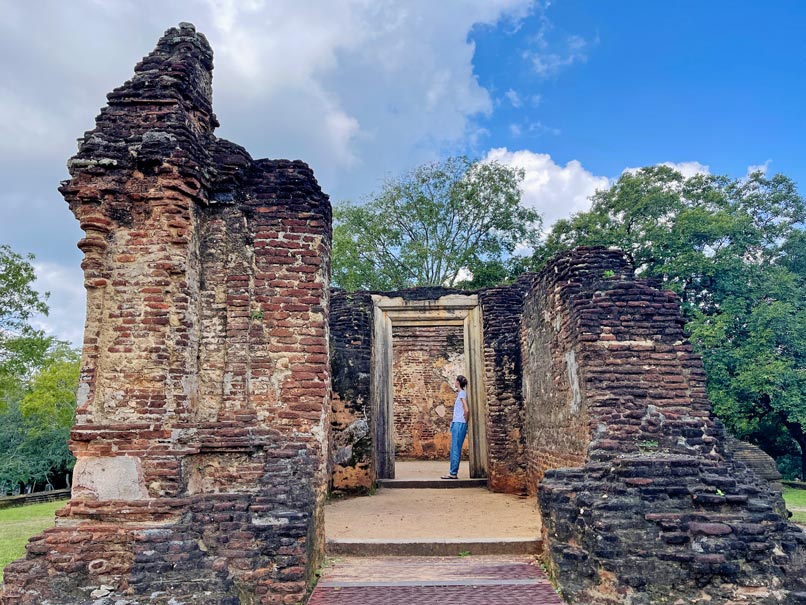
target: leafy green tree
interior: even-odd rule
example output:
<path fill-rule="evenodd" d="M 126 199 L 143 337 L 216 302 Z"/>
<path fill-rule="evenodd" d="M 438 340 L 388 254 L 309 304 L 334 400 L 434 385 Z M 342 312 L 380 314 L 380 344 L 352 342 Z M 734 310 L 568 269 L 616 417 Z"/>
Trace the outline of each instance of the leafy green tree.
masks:
<path fill-rule="evenodd" d="M 74 459 L 67 446 L 76 408 L 76 391 L 78 384 L 80 355 L 64 343 L 56 343 L 46 354 L 39 368 L 28 381 L 19 384 L 16 389 L 5 391 L 5 406 L 0 415 L 0 488 L 21 485 L 45 484 L 70 471 L 74 463 Z"/>
<path fill-rule="evenodd" d="M 346 289 L 395 289 L 415 286 L 456 285 L 466 272 L 497 283 L 507 274 L 506 260 L 518 246 L 537 244 L 541 217 L 534 211 L 521 206 L 519 184 L 523 177 L 523 172 L 494 162 L 474 162 L 465 157 L 456 157 L 437 163 L 427 164 L 400 178 L 387 181 L 380 191 L 363 204 L 341 203 L 334 208 L 333 278 L 335 284 Z"/>
<path fill-rule="evenodd" d="M 74 415 L 79 362 L 78 353 L 31 326 L 31 320 L 35 314 L 48 312 L 45 300 L 33 287 L 35 275 L 31 256 L 21 256 L 6 246 L 0 246 L 0 491 L 22 485 L 45 484 L 58 475 L 72 468 L 73 458 L 66 446 Z"/>
<path fill-rule="evenodd" d="M 769 178 L 758 172 L 740 180 L 702 174 L 687 179 L 669 167 L 656 166 L 625 174 L 609 189 L 594 194 L 591 210 L 557 222 L 532 261 L 535 268 L 557 253 L 578 245 L 602 245 L 623 248 L 633 259 L 639 276 L 659 278 L 664 286 L 680 294 L 693 343 L 701 351 L 707 372 L 709 394 L 716 412 L 734 434 L 758 443 L 774 456 L 797 451 L 801 455 L 802 471 L 806 477 L 806 352 L 805 344 L 806 264 L 806 206 L 794 183 L 782 174 Z"/>
<path fill-rule="evenodd" d="M 11 250 L 7 245 L 0 245 L 0 391 L 4 388 L 14 389 L 14 384 L 40 361 L 51 343 L 51 339 L 45 336 L 42 331 L 34 329 L 30 324 L 31 318 L 38 313 L 47 314 L 48 309 L 45 301 L 47 295 L 41 296 L 33 287 L 35 272 L 32 263 L 33 257 L 20 255 Z"/>

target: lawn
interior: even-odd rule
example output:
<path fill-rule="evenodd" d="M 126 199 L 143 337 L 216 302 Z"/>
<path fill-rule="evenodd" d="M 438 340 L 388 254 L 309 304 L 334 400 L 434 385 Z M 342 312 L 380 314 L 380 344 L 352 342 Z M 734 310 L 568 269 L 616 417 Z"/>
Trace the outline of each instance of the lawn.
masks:
<path fill-rule="evenodd" d="M 784 498 L 788 507 L 799 507 L 806 508 L 806 489 L 798 489 L 789 487 L 785 487 L 783 493 Z"/>
<path fill-rule="evenodd" d="M 54 525 L 54 512 L 65 505 L 65 500 L 42 503 L 4 509 L 0 509 L 0 571 L 10 562 L 23 556 L 25 552 L 25 545 L 30 537 L 46 528 Z"/>
<path fill-rule="evenodd" d="M 787 506 L 793 513 L 791 520 L 797 523 L 806 525 L 806 490 L 787 487 L 784 487 L 783 496 Z M 794 509 L 801 509 L 799 510 L 792 510 Z"/>

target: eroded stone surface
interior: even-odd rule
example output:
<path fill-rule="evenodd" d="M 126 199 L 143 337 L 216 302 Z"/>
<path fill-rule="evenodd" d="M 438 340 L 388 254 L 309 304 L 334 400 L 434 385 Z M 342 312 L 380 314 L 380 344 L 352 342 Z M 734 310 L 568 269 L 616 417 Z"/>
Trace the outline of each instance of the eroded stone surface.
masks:
<path fill-rule="evenodd" d="M 322 551 L 329 395 L 328 344 L 330 205 L 303 162 L 255 160 L 242 148 L 212 135 L 217 123 L 211 104 L 212 52 L 205 38 L 188 23 L 167 31 L 154 50 L 136 66 L 134 78 L 108 95 L 109 102 L 69 163 L 71 178 L 60 188 L 86 235 L 83 241 L 87 313 L 77 417 L 70 444 L 77 458 L 76 489 L 54 528 L 31 540 L 26 557 L 5 569 L 4 605 L 125 603 L 129 605 L 283 603 L 300 601 Z"/>

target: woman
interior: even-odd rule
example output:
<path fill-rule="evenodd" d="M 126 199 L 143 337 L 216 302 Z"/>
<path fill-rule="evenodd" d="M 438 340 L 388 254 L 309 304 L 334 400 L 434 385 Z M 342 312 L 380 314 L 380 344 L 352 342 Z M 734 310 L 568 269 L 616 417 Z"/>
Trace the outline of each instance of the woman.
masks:
<path fill-rule="evenodd" d="M 440 478 L 444 479 L 458 479 L 458 472 L 462 448 L 466 436 L 469 417 L 469 410 L 466 393 L 467 380 L 464 376 L 458 375 L 455 382 L 455 387 L 458 391 L 454 406 L 453 417 L 451 425 L 451 435 L 450 468 L 449 474 Z"/>

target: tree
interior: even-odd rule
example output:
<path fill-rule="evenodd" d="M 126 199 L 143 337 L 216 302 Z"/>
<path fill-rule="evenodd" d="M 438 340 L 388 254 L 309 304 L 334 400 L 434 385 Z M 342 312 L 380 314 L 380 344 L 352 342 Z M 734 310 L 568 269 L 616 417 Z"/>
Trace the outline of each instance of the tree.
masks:
<path fill-rule="evenodd" d="M 506 273 L 506 260 L 518 246 L 534 246 L 538 240 L 540 217 L 535 211 L 521 206 L 519 184 L 523 177 L 523 172 L 494 162 L 473 162 L 464 156 L 422 166 L 400 178 L 387 181 L 379 192 L 361 206 L 347 202 L 337 205 L 334 211 L 333 276 L 334 284 L 349 290 L 364 288 L 388 290 L 416 286 L 455 285 L 470 272 L 498 282 Z"/>
<path fill-rule="evenodd" d="M 72 470 L 74 459 L 67 446 L 76 408 L 76 391 L 78 384 L 80 355 L 63 343 L 57 342 L 47 353 L 31 379 L 14 391 L 6 392 L 6 403 L 4 411 L 0 415 L 0 487 L 5 486 L 46 484 Z"/>
<path fill-rule="evenodd" d="M 75 393 L 78 381 L 78 353 L 31 326 L 30 320 L 38 313 L 48 313 L 45 301 L 33 287 L 35 275 L 31 256 L 24 257 L 14 252 L 7 246 L 0 246 L 0 492 L 9 487 L 49 482 L 53 477 L 72 468 L 73 458 L 66 446 L 75 411 Z"/>
<path fill-rule="evenodd" d="M 708 378 L 708 391 L 716 412 L 733 434 L 756 442 L 773 455 L 800 452 L 802 476 L 806 476 L 806 294 L 806 234 L 806 207 L 793 182 L 781 174 L 768 178 L 759 172 L 742 179 L 703 175 L 687 178 L 667 167 L 658 166 L 624 174 L 610 189 L 595 193 L 590 210 L 555 224 L 544 245 L 532 258 L 535 267 L 562 250 L 578 245 L 602 245 L 622 248 L 632 257 L 638 276 L 659 278 L 665 287 L 680 293 L 691 340 L 702 354 Z"/>
<path fill-rule="evenodd" d="M 33 287 L 35 276 L 31 255 L 22 256 L 14 252 L 6 245 L 0 245 L 0 388 L 14 388 L 12 384 L 32 369 L 43 356 L 51 343 L 51 339 L 45 336 L 42 331 L 34 329 L 30 324 L 30 320 L 36 313 L 47 314 L 48 310 L 46 303 L 47 293 L 43 297 Z"/>

